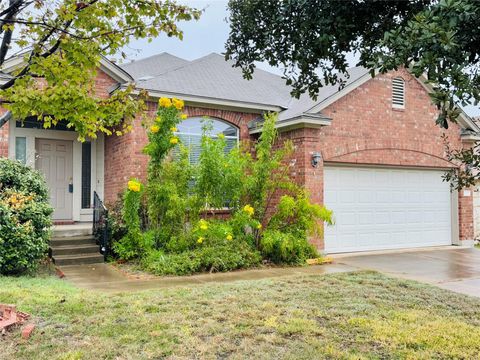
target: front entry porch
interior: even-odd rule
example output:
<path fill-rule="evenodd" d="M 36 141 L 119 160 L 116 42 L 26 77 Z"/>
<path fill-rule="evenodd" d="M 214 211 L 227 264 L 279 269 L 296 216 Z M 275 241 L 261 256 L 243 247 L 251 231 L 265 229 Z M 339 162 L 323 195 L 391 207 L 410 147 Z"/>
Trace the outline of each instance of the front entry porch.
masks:
<path fill-rule="evenodd" d="M 103 199 L 104 187 L 104 139 L 102 133 L 95 139 L 88 139 L 83 143 L 78 141 L 76 132 L 60 123 L 52 129 L 42 129 L 42 123 L 31 117 L 23 122 L 10 120 L 9 131 L 9 156 L 37 169 L 44 174 L 49 189 L 51 205 L 54 209 L 53 218 L 54 222 L 66 224 L 77 222 L 92 221 L 93 211 L 93 197 L 94 191 Z"/>
<path fill-rule="evenodd" d="M 70 225 L 58 225 L 54 226 L 53 231 L 52 238 L 50 242 L 50 254 L 52 259 L 56 266 L 74 265 L 91 264 L 95 264 L 104 262 L 104 256 L 100 252 L 100 247 L 96 242 L 95 238 L 92 232 L 92 222 L 83 222 Z"/>

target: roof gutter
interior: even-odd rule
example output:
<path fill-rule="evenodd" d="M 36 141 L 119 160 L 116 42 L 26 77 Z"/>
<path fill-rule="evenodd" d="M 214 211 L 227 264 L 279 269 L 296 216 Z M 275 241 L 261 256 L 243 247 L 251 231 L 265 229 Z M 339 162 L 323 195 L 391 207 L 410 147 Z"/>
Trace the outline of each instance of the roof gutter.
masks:
<path fill-rule="evenodd" d="M 286 131 L 292 130 L 300 128 L 319 128 L 331 125 L 332 119 L 323 115 L 319 114 L 312 114 L 304 113 L 292 118 L 281 120 L 276 122 L 275 128 L 281 132 Z M 263 129 L 263 122 L 252 122 L 249 128 L 249 133 L 254 134 L 261 133 Z"/>
<path fill-rule="evenodd" d="M 279 112 L 285 109 L 279 106 L 264 104 L 216 98 L 201 96 L 177 93 L 173 92 L 154 90 L 149 89 L 135 88 L 132 93 L 138 95 L 142 90 L 147 91 L 150 98 L 154 99 L 158 99 L 162 97 L 177 97 L 189 103 L 205 107 L 212 107 L 213 104 L 217 107 L 222 107 L 232 109 L 238 109 L 249 112 L 257 113 L 266 112 L 264 111 Z M 126 89 L 127 85 L 121 85 L 119 89 Z"/>

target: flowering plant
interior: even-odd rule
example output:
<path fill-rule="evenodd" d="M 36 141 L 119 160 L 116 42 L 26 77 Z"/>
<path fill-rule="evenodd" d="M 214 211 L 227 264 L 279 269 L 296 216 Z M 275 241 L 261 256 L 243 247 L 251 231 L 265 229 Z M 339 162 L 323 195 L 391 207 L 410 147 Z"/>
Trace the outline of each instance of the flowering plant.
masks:
<path fill-rule="evenodd" d="M 180 113 L 184 106 L 184 101 L 174 98 L 173 99 L 163 97 L 159 99 L 158 106 L 157 115 L 153 121 L 153 124 L 149 124 L 147 132 L 149 142 L 144 149 L 145 153 L 150 156 L 150 164 L 158 169 L 161 165 L 162 160 L 166 157 L 173 147 L 180 143 L 180 139 L 172 134 L 177 132 L 177 124 L 181 122 L 184 114 Z"/>

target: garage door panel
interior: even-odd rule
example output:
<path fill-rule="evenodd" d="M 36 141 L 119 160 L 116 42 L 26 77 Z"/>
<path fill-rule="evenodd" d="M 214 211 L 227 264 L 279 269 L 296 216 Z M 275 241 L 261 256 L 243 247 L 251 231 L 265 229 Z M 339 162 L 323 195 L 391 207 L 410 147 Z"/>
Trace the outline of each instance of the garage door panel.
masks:
<path fill-rule="evenodd" d="M 325 229 L 325 248 L 327 252 L 344 252 L 368 250 L 402 248 L 451 244 L 451 198 L 448 184 L 442 181 L 443 171 L 375 168 L 327 167 L 325 169 L 324 198 L 326 206 L 333 210 L 336 224 Z"/>

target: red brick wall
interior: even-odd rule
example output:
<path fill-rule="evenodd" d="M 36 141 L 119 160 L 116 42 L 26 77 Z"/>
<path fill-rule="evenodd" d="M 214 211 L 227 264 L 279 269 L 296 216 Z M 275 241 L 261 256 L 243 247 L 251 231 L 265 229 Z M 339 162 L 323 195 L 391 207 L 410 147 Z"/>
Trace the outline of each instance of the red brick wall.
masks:
<path fill-rule="evenodd" d="M 419 82 L 404 70 L 376 76 L 324 109 L 322 113 L 333 119 L 331 125 L 316 129 L 299 129 L 283 133 L 283 137 L 291 139 L 296 146 L 295 178 L 310 191 L 313 200 L 318 203 L 323 203 L 323 163 L 317 168 L 313 168 L 310 163 L 312 152 L 321 152 L 323 161 L 328 164 L 345 163 L 374 164 L 401 166 L 419 166 L 441 168 L 454 166 L 446 160 L 442 134 L 448 135 L 452 147 L 458 148 L 462 146 L 459 126 L 451 124 L 449 130 L 444 130 L 435 125 L 437 110 L 431 103 L 427 92 Z M 473 239 L 473 210 L 472 197 L 464 197 L 459 193 L 460 239 Z M 406 93 L 406 104 L 403 110 L 392 109 L 391 100 L 391 78 L 401 76 L 405 79 Z M 316 246 L 322 247 L 321 240 L 315 239 Z"/>
<path fill-rule="evenodd" d="M 8 152 L 9 132 L 9 126 L 8 122 L 1 127 L 0 128 L 0 157 L 8 157 Z M 0 115 L 3 115 L 6 111 L 5 109 L 1 108 L 0 109 Z"/>
<path fill-rule="evenodd" d="M 148 157 L 143 153 L 143 149 L 147 142 L 147 137 L 145 129 L 142 126 L 143 119 L 154 118 L 157 107 L 157 102 L 149 102 L 146 116 L 139 116 L 134 123 L 134 130 L 130 133 L 120 137 L 114 136 L 106 137 L 105 144 L 105 200 L 109 203 L 113 203 L 117 198 L 119 193 L 124 190 L 129 179 L 135 177 L 145 181 L 147 171 Z M 206 116 L 223 120 L 231 123 L 240 128 L 240 140 L 248 139 L 249 135 L 247 126 L 248 122 L 258 117 L 260 114 L 238 112 L 234 111 L 204 108 L 198 107 L 186 106 L 184 112 L 189 117 L 200 116 Z"/>
<path fill-rule="evenodd" d="M 339 162 L 439 167 L 452 166 L 443 159 L 445 152 L 441 136 L 444 132 L 448 135 L 454 147 L 461 147 L 459 127 L 453 124 L 447 132 L 435 125 L 437 110 L 431 103 L 427 92 L 417 80 L 405 71 L 401 70 L 378 76 L 368 81 L 321 112 L 333 119 L 332 125 L 321 129 L 319 139 L 324 160 L 328 162 Z M 391 102 L 391 79 L 397 76 L 401 76 L 405 79 L 406 97 L 405 110 L 392 109 Z"/>
<path fill-rule="evenodd" d="M 97 71 L 97 75 L 95 81 L 95 88 L 96 94 L 97 96 L 106 98 L 110 96 L 110 91 L 109 91 L 112 87 L 114 85 L 118 83 L 117 81 L 113 79 L 108 75 L 104 72 L 102 70 L 98 69 Z"/>

